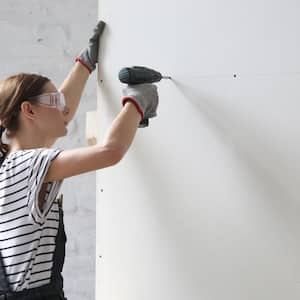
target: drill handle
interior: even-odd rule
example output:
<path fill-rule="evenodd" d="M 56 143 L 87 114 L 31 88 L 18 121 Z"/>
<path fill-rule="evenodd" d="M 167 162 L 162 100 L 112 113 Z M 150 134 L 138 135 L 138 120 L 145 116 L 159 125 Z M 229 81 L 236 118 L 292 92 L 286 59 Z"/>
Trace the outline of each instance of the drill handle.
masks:
<path fill-rule="evenodd" d="M 141 128 L 148 127 L 149 125 L 149 119 L 143 119 L 140 123 L 138 127 Z"/>

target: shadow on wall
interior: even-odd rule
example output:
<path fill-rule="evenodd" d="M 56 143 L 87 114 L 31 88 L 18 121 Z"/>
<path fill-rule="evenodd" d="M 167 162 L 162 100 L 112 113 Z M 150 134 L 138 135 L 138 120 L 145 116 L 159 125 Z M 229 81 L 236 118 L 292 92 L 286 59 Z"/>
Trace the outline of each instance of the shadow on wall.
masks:
<path fill-rule="evenodd" d="M 172 106 L 177 107 L 182 107 L 184 99 L 187 105 L 191 105 L 193 110 L 199 112 L 199 119 L 201 115 L 206 119 L 222 141 L 226 144 L 231 141 L 230 146 L 240 159 L 241 164 L 244 164 L 247 169 L 252 175 L 253 181 L 270 197 L 265 197 L 273 200 L 268 205 L 268 209 L 272 210 L 277 207 L 282 207 L 286 210 L 296 211 L 299 207 L 298 196 L 299 192 L 298 183 L 300 180 L 300 175 L 295 167 L 293 175 L 288 167 L 287 159 L 280 155 L 272 144 L 268 143 L 263 132 L 258 132 L 256 128 L 252 128 L 241 118 L 225 106 L 221 107 L 222 102 L 209 95 L 201 94 L 192 86 L 184 81 L 180 82 L 173 79 L 174 86 L 181 95 L 179 98 L 181 103 L 176 103 L 172 98 Z M 138 144 L 136 152 L 136 159 L 143 162 L 141 169 L 142 173 L 146 166 L 147 170 L 156 169 L 160 167 L 159 163 L 152 162 L 145 166 L 149 160 L 145 155 L 150 146 L 147 140 L 143 140 L 143 142 Z M 109 84 L 100 84 L 103 94 L 108 95 L 112 101 L 107 101 L 108 109 L 115 115 L 120 111 L 121 105 L 121 100 L 117 101 L 114 99 L 120 99 L 120 94 L 116 94 L 115 89 L 112 89 Z M 158 182 L 164 182 L 164 187 L 171 192 L 171 188 L 164 178 L 159 178 L 159 172 L 153 170 Z M 159 118 L 164 118 L 164 116 L 159 116 Z M 171 126 L 169 130 L 173 130 Z"/>
<path fill-rule="evenodd" d="M 298 202 L 298 183 L 300 178 L 300 174 L 296 172 L 291 176 L 284 176 L 288 166 L 286 158 L 280 156 L 273 144 L 268 143 L 264 137 L 264 132 L 258 132 L 256 128 L 252 128 L 241 118 L 237 114 L 232 112 L 224 106 L 224 107 L 219 106 L 222 101 L 216 101 L 208 95 L 201 94 L 188 84 L 175 81 L 173 81 L 177 89 L 193 108 L 206 117 L 219 134 L 220 138 L 224 138 L 224 142 L 232 141 L 231 145 L 236 151 L 235 153 L 240 156 L 241 160 L 253 174 L 253 178 L 262 186 L 263 191 L 266 187 L 268 192 L 274 192 L 274 197 L 284 200 L 289 199 Z M 293 189 L 297 191 L 297 193 L 293 193 Z"/>
<path fill-rule="evenodd" d="M 182 97 L 177 98 L 182 103 L 176 103 L 172 98 L 172 106 L 181 107 L 186 100 L 186 105 L 191 105 L 193 109 L 199 113 L 199 119 L 202 115 L 208 121 L 222 142 L 226 144 L 230 141 L 230 146 L 236 155 L 252 176 L 253 181 L 265 196 L 264 203 L 259 204 L 260 207 L 264 207 L 266 212 L 269 212 L 272 217 L 276 216 L 276 222 L 282 221 L 283 227 L 287 221 L 296 223 L 298 218 L 299 204 L 298 198 L 300 175 L 295 168 L 293 174 L 289 173 L 287 158 L 280 155 L 273 144 L 268 143 L 263 131 L 257 131 L 257 128 L 252 128 L 241 118 L 225 106 L 221 107 L 222 101 L 217 101 L 217 99 L 208 95 L 201 94 L 190 85 L 186 83 L 173 80 L 174 86 Z M 153 153 L 155 150 L 151 145 L 151 141 L 145 139 L 136 146 L 135 158 L 140 169 L 139 171 L 145 182 L 157 182 L 157 187 L 172 199 L 173 197 L 172 192 L 173 190 L 172 183 L 165 179 L 166 174 L 162 170 L 161 162 L 149 161 L 148 153 L 150 148 L 154 157 L 159 157 L 160 153 Z M 170 208 L 164 207 L 166 213 Z M 163 202 L 158 205 L 162 208 Z M 152 177 L 147 179 L 148 174 Z M 165 116 L 159 116 L 161 119 Z M 144 162 L 140 165 L 138 162 Z M 169 130 L 173 130 L 171 126 Z"/>
<path fill-rule="evenodd" d="M 295 172 L 294 176 L 288 177 L 283 173 L 287 168 L 286 158 L 280 156 L 272 144 L 268 143 L 263 131 L 259 131 L 248 124 L 238 115 L 225 105 L 225 101 L 209 95 L 201 93 L 188 83 L 180 82 L 173 80 L 174 86 L 172 93 L 179 93 L 180 97 L 171 100 L 165 99 L 163 101 L 172 101 L 172 106 L 178 108 L 184 105 L 190 106 L 198 117 L 207 121 L 218 137 L 225 144 L 230 143 L 231 148 L 239 159 L 241 165 L 244 165 L 258 188 L 262 191 L 265 196 L 259 206 L 266 213 L 266 217 L 273 219 L 273 223 L 283 227 L 287 227 L 298 219 L 297 215 L 299 208 L 296 191 L 300 175 Z M 135 162 L 133 166 L 137 172 L 137 176 L 142 184 L 139 188 L 146 194 L 153 196 L 153 201 L 150 203 L 160 224 L 161 231 L 165 231 L 165 235 L 174 246 L 175 250 L 182 259 L 176 263 L 178 268 L 191 290 L 196 287 L 203 292 L 205 288 L 205 281 L 200 281 L 198 276 L 203 276 L 200 271 L 193 267 L 193 262 L 186 257 L 185 247 L 191 251 L 190 256 L 195 258 L 207 249 L 201 249 L 193 239 L 199 239 L 199 231 L 191 232 L 191 228 L 185 228 L 183 223 L 179 233 L 179 227 L 173 229 L 172 225 L 176 220 L 180 221 L 180 212 L 174 210 L 185 205 L 184 194 L 182 203 L 176 202 L 176 206 L 171 204 L 174 199 L 178 199 L 178 190 L 174 189 L 174 183 L 168 180 L 168 166 L 178 162 L 168 160 L 168 156 L 163 149 L 169 145 L 159 145 L 159 147 L 153 147 L 153 141 L 146 138 L 142 140 L 137 139 L 133 158 Z M 120 95 L 116 95 L 116 89 L 108 84 L 101 84 L 102 93 L 107 95 L 107 108 L 115 116 L 120 111 L 121 105 Z M 176 246 L 179 236 L 183 237 L 179 240 L 185 244 Z M 198 224 L 205 225 L 205 221 L 197 219 Z M 170 116 L 159 115 L 159 118 L 170 118 Z M 155 160 L 151 157 L 163 157 L 159 160 Z M 198 233 L 197 237 L 192 236 L 194 232 Z M 158 193 L 166 198 L 161 199 Z M 173 130 L 171 125 L 167 130 Z M 201 187 L 199 187 L 199 194 L 201 194 Z M 196 209 L 193 214 L 198 214 Z M 189 127 L 183 130 L 191 130 Z M 209 254 L 203 256 L 209 257 Z"/>

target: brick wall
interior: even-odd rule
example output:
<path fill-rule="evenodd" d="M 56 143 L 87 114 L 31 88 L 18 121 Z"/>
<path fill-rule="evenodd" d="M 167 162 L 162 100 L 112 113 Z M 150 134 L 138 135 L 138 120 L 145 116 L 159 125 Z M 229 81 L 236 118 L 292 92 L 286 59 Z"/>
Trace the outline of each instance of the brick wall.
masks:
<path fill-rule="evenodd" d="M 74 63 L 74 58 L 79 51 L 86 46 L 89 35 L 97 21 L 97 0 L 78 1 L 70 0 L 54 0 L 50 1 L 36 0 L 7 0 L 1 1 L 0 12 L 0 34 L 1 38 L 0 61 L 0 79 L 3 79 L 9 75 L 20 72 L 34 72 L 42 74 L 50 78 L 58 87 L 61 83 Z M 95 249 L 95 172 L 65 179 L 62 189 L 64 195 L 65 225 L 68 238 L 67 247 L 67 254 L 64 271 L 66 297 L 73 300 L 86 299 L 84 300 L 94 299 Z M 97 108 L 96 76 L 94 72 L 89 79 L 78 110 L 73 121 L 69 124 L 69 135 L 58 140 L 54 146 L 66 149 L 76 147 L 86 146 L 84 133 L 85 133 L 86 112 Z"/>

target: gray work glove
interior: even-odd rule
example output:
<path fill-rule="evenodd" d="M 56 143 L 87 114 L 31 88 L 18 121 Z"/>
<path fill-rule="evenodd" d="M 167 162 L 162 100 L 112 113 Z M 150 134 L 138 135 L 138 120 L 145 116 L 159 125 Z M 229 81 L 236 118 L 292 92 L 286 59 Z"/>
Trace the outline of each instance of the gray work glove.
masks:
<path fill-rule="evenodd" d="M 148 126 L 148 119 L 158 116 L 156 111 L 158 106 L 159 100 L 157 90 L 157 86 L 153 84 L 144 84 L 127 85 L 127 87 L 123 89 L 123 94 L 122 105 L 124 106 L 128 100 L 134 104 L 141 115 L 142 119 L 139 125 L 139 129 L 140 128 Z"/>
<path fill-rule="evenodd" d="M 98 63 L 98 53 L 100 41 L 101 36 L 106 24 L 102 21 L 99 21 L 93 31 L 93 35 L 91 36 L 89 40 L 88 47 L 83 50 L 76 59 L 75 61 L 79 61 L 82 65 L 86 67 L 91 74 L 94 71 L 96 67 L 96 63 Z"/>

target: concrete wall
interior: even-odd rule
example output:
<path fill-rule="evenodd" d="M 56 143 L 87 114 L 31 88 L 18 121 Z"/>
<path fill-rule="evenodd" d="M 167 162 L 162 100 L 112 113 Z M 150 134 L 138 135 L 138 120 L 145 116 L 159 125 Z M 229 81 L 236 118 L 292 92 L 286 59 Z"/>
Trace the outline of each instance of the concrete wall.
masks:
<path fill-rule="evenodd" d="M 99 102 L 101 129 L 105 129 L 120 109 L 121 87 L 117 75 L 121 67 L 135 65 L 146 65 L 172 76 L 174 80 L 159 83 L 160 104 L 157 118 L 150 121 L 150 128 L 140 129 L 128 154 L 118 166 L 97 172 L 97 229 L 97 299 L 108 300 L 157 299 L 188 300 L 297 300 L 300 296 L 300 204 L 299 200 L 300 160 L 299 81 L 300 77 L 299 2 L 290 0 L 205 1 L 141 0 L 99 0 L 100 16 L 109 24 L 101 54 L 104 63 L 100 74 L 103 82 L 99 82 Z"/>
<path fill-rule="evenodd" d="M 0 35 L 1 39 L 0 62 L 0 78 L 2 79 L 9 75 L 19 72 L 36 72 L 46 75 L 58 86 L 62 81 L 73 64 L 75 56 L 82 48 L 86 46 L 88 37 L 97 21 L 97 0 L 91 0 L 68 0 L 64 1 L 56 0 L 50 1 L 30 0 L 26 1 L 18 0 L 1 1 L 0 10 Z M 72 300 L 87 299 L 94 299 L 95 247 L 95 172 L 78 177 L 66 179 L 62 188 L 65 199 L 65 224 L 68 237 L 66 262 L 64 271 L 66 295 Z M 86 87 L 81 103 L 74 120 L 69 126 L 69 136 L 58 140 L 55 146 L 65 148 L 69 148 L 85 146 L 85 133 L 86 111 L 96 110 L 96 77 L 93 73 Z"/>

